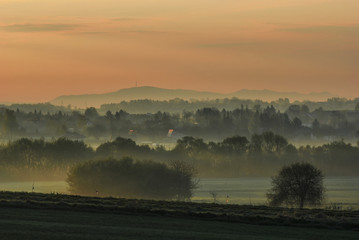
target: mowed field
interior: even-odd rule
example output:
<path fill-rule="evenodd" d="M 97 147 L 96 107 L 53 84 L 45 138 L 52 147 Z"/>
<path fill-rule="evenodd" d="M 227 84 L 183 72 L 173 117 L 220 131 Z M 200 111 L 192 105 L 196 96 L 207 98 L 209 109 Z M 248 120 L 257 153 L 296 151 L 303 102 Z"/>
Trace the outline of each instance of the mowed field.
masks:
<path fill-rule="evenodd" d="M 302 209 L 270 208 L 263 206 L 251 206 L 208 204 L 143 200 L 84 197 L 66 195 L 0 192 L 0 225 L 1 239 L 140 239 L 270 239 L 359 239 L 359 211 L 340 211 L 313 209 Z"/>

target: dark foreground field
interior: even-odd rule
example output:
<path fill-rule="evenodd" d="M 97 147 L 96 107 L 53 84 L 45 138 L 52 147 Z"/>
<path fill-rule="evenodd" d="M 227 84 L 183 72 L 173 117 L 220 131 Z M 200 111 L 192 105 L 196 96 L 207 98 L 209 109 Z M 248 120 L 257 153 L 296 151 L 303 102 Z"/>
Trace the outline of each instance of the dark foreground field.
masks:
<path fill-rule="evenodd" d="M 248 206 L 191 203 L 137 200 L 130 200 L 111 198 L 91 198 L 65 195 L 0 192 L 0 239 L 139 239 L 260 239 L 359 239 L 359 211 L 302 210 Z"/>

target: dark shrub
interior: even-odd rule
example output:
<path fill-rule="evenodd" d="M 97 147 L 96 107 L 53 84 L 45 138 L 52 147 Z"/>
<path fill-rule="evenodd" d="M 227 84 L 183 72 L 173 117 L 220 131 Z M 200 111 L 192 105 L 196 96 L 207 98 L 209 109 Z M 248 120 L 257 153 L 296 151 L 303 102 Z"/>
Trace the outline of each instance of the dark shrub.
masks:
<path fill-rule="evenodd" d="M 178 199 L 182 200 L 189 199 L 192 195 L 192 191 L 195 186 L 192 173 L 188 172 L 191 168 L 182 168 L 181 171 L 173 167 L 168 167 L 166 164 L 149 161 L 135 161 L 129 157 L 125 157 L 120 160 L 110 158 L 102 160 L 90 161 L 79 164 L 72 168 L 68 174 L 67 182 L 69 186 L 69 191 L 74 194 L 87 195 L 113 196 L 129 198 L 164 199 Z"/>

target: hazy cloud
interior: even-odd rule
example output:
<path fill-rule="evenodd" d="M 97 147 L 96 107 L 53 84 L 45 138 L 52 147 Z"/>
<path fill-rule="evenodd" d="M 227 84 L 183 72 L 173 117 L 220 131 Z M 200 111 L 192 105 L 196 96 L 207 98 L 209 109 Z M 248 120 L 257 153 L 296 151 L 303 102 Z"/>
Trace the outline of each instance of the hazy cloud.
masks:
<path fill-rule="evenodd" d="M 115 21 L 125 21 L 123 22 L 128 21 L 137 21 L 142 19 L 136 18 L 113 18 L 110 20 Z"/>
<path fill-rule="evenodd" d="M 215 43 L 203 44 L 197 45 L 197 47 L 202 48 L 231 48 L 248 47 L 255 47 L 261 45 L 269 43 L 267 42 L 258 42 L 254 41 L 252 42 L 241 42 L 223 43 Z"/>
<path fill-rule="evenodd" d="M 75 32 L 70 34 L 81 35 L 106 35 L 111 33 L 108 32 L 94 31 L 90 32 L 92 31 L 87 31 L 83 32 Z"/>
<path fill-rule="evenodd" d="M 39 32 L 58 31 L 62 31 L 71 30 L 79 26 L 80 25 L 66 24 L 16 24 L 12 25 L 7 25 L 2 27 L 3 30 L 10 32 Z"/>
<path fill-rule="evenodd" d="M 318 26 L 298 27 L 281 28 L 280 30 L 283 31 L 294 32 L 313 33 L 326 33 L 345 34 L 359 34 L 359 24 L 354 24 L 356 25 L 341 25 L 343 26 L 337 25 L 332 25 Z"/>
<path fill-rule="evenodd" d="M 167 31 L 163 31 L 147 30 L 133 30 L 131 31 L 123 31 L 121 32 L 131 33 L 146 34 L 166 34 L 171 33 Z"/>

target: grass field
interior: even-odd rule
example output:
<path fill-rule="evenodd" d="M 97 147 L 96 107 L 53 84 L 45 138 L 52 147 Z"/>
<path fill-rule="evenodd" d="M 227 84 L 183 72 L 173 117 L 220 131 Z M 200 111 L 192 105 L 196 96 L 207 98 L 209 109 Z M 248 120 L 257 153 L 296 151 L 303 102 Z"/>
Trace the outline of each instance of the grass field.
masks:
<path fill-rule="evenodd" d="M 335 211 L 308 209 L 299 210 L 282 208 L 275 208 L 232 205 L 206 204 L 141 200 L 133 200 L 110 198 L 93 198 L 65 195 L 0 192 L 0 239 L 140 239 L 278 239 L 358 239 L 359 233 L 359 211 Z"/>
<path fill-rule="evenodd" d="M 213 196 L 209 193 L 213 192 L 217 194 L 216 202 L 225 204 L 229 195 L 229 203 L 238 204 L 264 205 L 267 201 L 266 194 L 271 187 L 270 182 L 270 178 L 260 177 L 250 178 L 205 178 L 199 179 L 198 188 L 194 190 L 192 201 L 201 203 L 205 202 L 209 203 L 213 202 Z M 359 210 L 359 177 L 339 176 L 341 177 L 327 177 L 324 179 L 324 183 L 326 190 L 324 205 L 331 206 L 334 204 L 339 205 L 344 209 L 350 208 Z M 42 181 L 36 182 L 30 181 L 24 182 L 0 182 L 0 190 L 13 191 L 19 191 L 31 192 L 34 185 L 36 192 L 45 193 L 56 193 L 69 194 L 67 188 L 69 187 L 65 181 Z"/>

